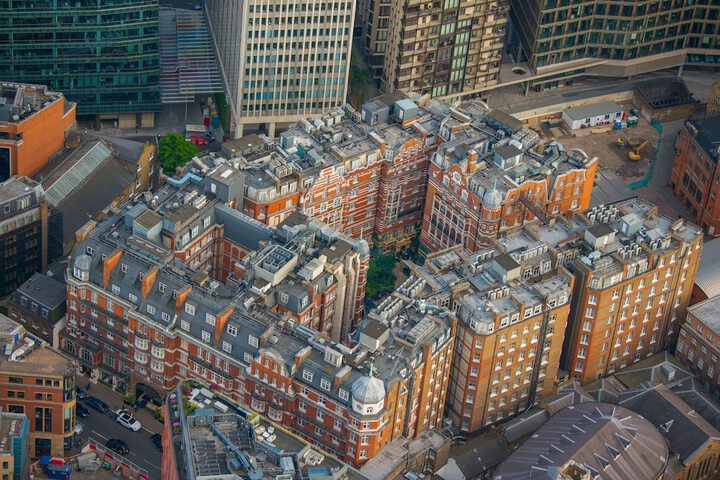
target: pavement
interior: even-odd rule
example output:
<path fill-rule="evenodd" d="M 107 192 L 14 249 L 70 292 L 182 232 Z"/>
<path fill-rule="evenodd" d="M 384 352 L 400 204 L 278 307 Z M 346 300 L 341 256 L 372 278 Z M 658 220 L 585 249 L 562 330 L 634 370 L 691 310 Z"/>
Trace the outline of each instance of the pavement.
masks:
<path fill-rule="evenodd" d="M 674 143 L 677 135 L 685 120 L 683 120 L 662 123 L 663 129 L 653 174 L 647 186 L 636 190 L 639 197 L 657 205 L 660 212 L 672 218 L 682 217 L 688 220 L 695 221 L 674 194 L 668 183 L 674 160 Z"/>
<path fill-rule="evenodd" d="M 87 392 L 88 396 L 93 396 L 103 401 L 114 411 L 121 408 L 130 408 L 123 403 L 124 396 L 120 394 L 100 383 L 91 383 L 91 388 Z M 154 418 L 154 412 L 148 408 L 142 408 L 134 412 L 135 418 L 142 423 L 143 430 L 151 434 L 162 433 L 164 426 Z M 77 385 L 84 390 L 89 381 L 88 376 L 77 374 Z"/>
<path fill-rule="evenodd" d="M 133 413 L 136 419 L 142 423 L 142 429 L 137 432 L 130 431 L 116 422 L 112 411 L 127 407 L 123 402 L 123 396 L 100 383 L 91 385 L 88 395 L 96 397 L 107 403 L 111 411 L 106 414 L 101 413 L 88 407 L 90 417 L 76 419 L 79 423 L 83 424 L 83 431 L 78 437 L 83 445 L 90 437 L 103 445 L 109 438 L 118 438 L 129 444 L 130 452 L 126 457 L 139 466 L 146 469 L 152 479 L 161 480 L 161 454 L 151 440 L 151 436 L 156 433 L 162 433 L 163 425 L 154 418 L 153 412 L 145 408 Z M 83 375 L 78 375 L 77 379 L 79 387 L 84 388 L 88 381 L 87 377 Z M 65 452 L 67 457 L 79 453 L 79 449 L 74 448 Z M 82 399 L 77 402 L 83 403 Z"/>

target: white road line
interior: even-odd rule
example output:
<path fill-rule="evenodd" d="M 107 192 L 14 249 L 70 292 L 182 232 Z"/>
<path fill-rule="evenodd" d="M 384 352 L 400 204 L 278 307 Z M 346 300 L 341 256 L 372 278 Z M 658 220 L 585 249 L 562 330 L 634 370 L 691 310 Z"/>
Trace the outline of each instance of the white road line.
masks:
<path fill-rule="evenodd" d="M 158 466 L 147 460 L 142 460 L 146 463 L 157 469 L 157 470 L 161 470 L 162 469 Z"/>
<path fill-rule="evenodd" d="M 104 436 L 93 430 L 90 432 L 101 438 L 105 440 L 108 440 L 108 438 Z"/>
<path fill-rule="evenodd" d="M 129 455 L 135 456 L 137 455 L 133 452 L 129 452 Z"/>

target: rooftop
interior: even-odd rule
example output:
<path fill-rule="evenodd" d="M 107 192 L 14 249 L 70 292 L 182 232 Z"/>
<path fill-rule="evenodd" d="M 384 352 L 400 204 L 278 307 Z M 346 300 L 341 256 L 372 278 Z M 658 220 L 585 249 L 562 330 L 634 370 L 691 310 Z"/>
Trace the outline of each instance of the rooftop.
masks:
<path fill-rule="evenodd" d="M 695 279 L 695 283 L 705 294 L 709 298 L 715 297 L 720 295 L 720 237 L 712 240 L 704 242 L 703 248 L 698 268 Z"/>
<path fill-rule="evenodd" d="M 66 302 L 66 295 L 67 297 L 66 287 L 64 283 L 39 273 L 35 273 L 32 277 L 25 282 L 18 288 L 18 292 L 26 296 L 31 300 L 51 310 Z"/>
<path fill-rule="evenodd" d="M 0 357 L 0 371 L 21 374 L 26 374 L 56 376 L 62 376 L 75 371 L 72 362 L 49 347 L 42 341 L 28 334 L 23 335 L 24 329 L 4 315 L 0 315 L 0 322 L 7 328 L 13 325 L 20 328 L 21 333 L 2 340 L 3 353 Z"/>
<path fill-rule="evenodd" d="M 43 195 L 44 193 L 40 184 L 27 177 L 13 177 L 1 183 L 0 184 L 0 204 L 13 200 L 32 193 Z"/>
<path fill-rule="evenodd" d="M 607 101 L 598 103 L 568 108 L 563 111 L 573 120 L 581 120 L 586 118 L 609 114 L 624 110 L 616 103 L 611 101 Z"/>
<path fill-rule="evenodd" d="M 379 454 L 366 463 L 359 471 L 370 480 L 382 480 L 389 479 L 392 473 L 407 462 L 408 458 L 414 458 L 425 452 L 432 451 L 437 451 L 444 445 L 450 441 L 449 437 L 436 430 L 424 430 L 416 439 L 410 440 L 403 437 L 397 438 L 389 443 L 381 450 Z"/>
<path fill-rule="evenodd" d="M 713 117 L 695 120 L 691 120 L 686 123 L 692 125 L 697 132 L 694 138 L 701 147 L 711 158 L 717 164 L 719 156 L 718 150 L 720 147 L 720 116 Z"/>
<path fill-rule="evenodd" d="M 0 83 L 0 125 L 3 123 L 19 123 L 48 106 L 62 97 L 61 93 L 48 91 L 46 86 L 40 85 L 9 83 Z"/>
<path fill-rule="evenodd" d="M 715 334 L 720 335 L 720 296 L 716 296 L 707 299 L 701 302 L 688 307 L 686 312 L 690 313 L 697 318 L 706 326 L 714 332 Z"/>
<path fill-rule="evenodd" d="M 273 479 L 281 473 L 299 474 L 306 478 L 320 477 L 330 480 L 359 479 L 364 478 L 356 471 L 325 453 L 321 453 L 304 441 L 286 431 L 282 426 L 247 410 L 230 400 L 191 380 L 179 386 L 177 393 L 171 395 L 168 400 L 171 409 L 183 409 L 179 414 L 182 427 L 188 434 L 183 436 L 185 442 L 190 442 L 175 451 L 180 478 L 189 478 L 187 470 L 192 469 L 197 480 L 215 478 L 220 475 L 238 474 L 254 480 Z M 192 410 L 185 411 L 185 404 Z"/>
<path fill-rule="evenodd" d="M 8 454 L 7 453 L 13 454 L 12 446 L 12 438 L 20 436 L 24 433 L 27 435 L 27 431 L 23 432 L 23 424 L 29 422 L 25 414 L 15 413 L 0 412 L 0 453 Z"/>
<path fill-rule="evenodd" d="M 590 473 L 590 478 L 625 480 L 629 478 L 658 478 L 665 470 L 669 455 L 664 439 L 657 430 L 648 420 L 626 408 L 611 404 L 587 402 L 568 407 L 557 413 L 504 461 L 495 472 L 495 477 L 503 480 L 538 479 L 556 478 L 557 472 L 572 461 Z"/>

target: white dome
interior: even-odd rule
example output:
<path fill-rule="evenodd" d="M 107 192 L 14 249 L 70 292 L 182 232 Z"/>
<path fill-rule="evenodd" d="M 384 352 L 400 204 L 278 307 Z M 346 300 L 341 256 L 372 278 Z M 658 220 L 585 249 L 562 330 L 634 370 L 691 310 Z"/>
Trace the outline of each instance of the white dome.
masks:
<path fill-rule="evenodd" d="M 363 376 L 354 382 L 352 386 L 352 395 L 354 400 L 363 404 L 376 404 L 382 402 L 386 394 L 386 392 L 383 381 L 377 378 L 369 376 Z"/>
<path fill-rule="evenodd" d="M 90 270 L 92 259 L 89 255 L 83 254 L 75 258 L 74 267 L 78 269 L 87 271 Z"/>
<path fill-rule="evenodd" d="M 483 205 L 487 208 L 500 208 L 502 205 L 502 201 L 503 201 L 501 192 L 494 188 L 491 190 L 487 190 L 483 197 L 482 201 Z"/>

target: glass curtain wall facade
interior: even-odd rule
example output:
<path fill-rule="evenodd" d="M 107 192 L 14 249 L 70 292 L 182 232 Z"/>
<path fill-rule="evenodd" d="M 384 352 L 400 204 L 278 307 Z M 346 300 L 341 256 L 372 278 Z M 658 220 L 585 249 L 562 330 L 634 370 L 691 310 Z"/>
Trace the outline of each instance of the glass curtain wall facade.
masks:
<path fill-rule="evenodd" d="M 621 77 L 688 64 L 707 65 L 720 65 L 720 3 L 716 0 L 664 0 L 648 1 L 626 0 L 512 0 L 511 17 L 520 41 L 522 52 L 521 60 L 526 60 L 534 71 L 539 72 L 546 68 L 584 59 L 602 59 L 608 61 L 600 65 L 589 67 L 586 73 Z"/>
<path fill-rule="evenodd" d="M 78 115 L 93 115 L 125 113 L 153 112 L 160 110 L 158 0 L 0 0 L 0 76 L 2 80 L 48 85 L 51 90 L 63 92 L 68 99 L 78 103 Z"/>

